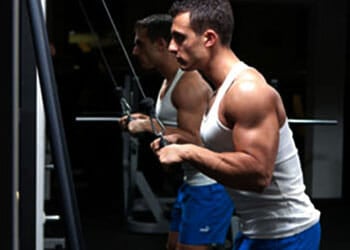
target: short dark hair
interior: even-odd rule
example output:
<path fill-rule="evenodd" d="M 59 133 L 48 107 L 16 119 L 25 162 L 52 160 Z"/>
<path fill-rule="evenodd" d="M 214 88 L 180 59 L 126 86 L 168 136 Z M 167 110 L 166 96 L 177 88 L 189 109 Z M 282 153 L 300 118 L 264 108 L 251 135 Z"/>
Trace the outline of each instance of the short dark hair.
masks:
<path fill-rule="evenodd" d="M 167 14 L 153 14 L 151 15 L 146 17 L 142 19 L 136 21 L 134 29 L 135 29 L 135 31 L 142 29 L 147 29 L 147 34 L 149 38 L 152 42 L 159 38 L 163 38 L 169 43 L 171 39 L 171 29 L 172 19 L 171 15 Z"/>
<path fill-rule="evenodd" d="M 215 30 L 219 36 L 221 40 L 222 44 L 230 46 L 234 27 L 234 18 L 231 4 L 230 4 L 229 0 L 175 0 L 169 10 L 170 15 L 174 17 L 180 13 L 186 12 L 190 12 L 190 24 L 193 30 L 198 34 L 202 33 L 209 28 Z"/>

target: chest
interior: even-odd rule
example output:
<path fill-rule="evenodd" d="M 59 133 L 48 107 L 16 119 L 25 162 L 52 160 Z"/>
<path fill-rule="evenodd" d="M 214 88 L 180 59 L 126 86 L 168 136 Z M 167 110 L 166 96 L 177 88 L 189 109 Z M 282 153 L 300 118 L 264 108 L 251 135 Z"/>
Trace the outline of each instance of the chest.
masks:
<path fill-rule="evenodd" d="M 217 96 L 217 91 L 214 91 L 213 94 L 210 99 L 209 102 L 208 108 L 205 114 L 205 116 L 209 116 L 209 114 L 217 119 L 219 123 L 223 125 L 225 127 L 231 129 L 233 128 L 233 122 L 229 115 L 227 115 L 226 108 L 225 95 L 220 98 L 216 102 Z"/>

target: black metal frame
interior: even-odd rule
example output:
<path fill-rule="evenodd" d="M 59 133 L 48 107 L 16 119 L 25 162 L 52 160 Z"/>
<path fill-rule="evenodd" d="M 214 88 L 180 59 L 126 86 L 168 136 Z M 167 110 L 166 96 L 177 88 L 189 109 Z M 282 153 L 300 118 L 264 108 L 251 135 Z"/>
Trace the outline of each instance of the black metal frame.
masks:
<path fill-rule="evenodd" d="M 36 129 L 36 65 L 38 69 L 45 111 L 48 124 L 48 130 L 52 144 L 54 162 L 59 180 L 63 210 L 63 216 L 69 249 L 76 250 L 85 249 L 80 226 L 80 219 L 76 201 L 62 121 L 48 41 L 46 27 L 43 16 L 41 4 L 38 0 L 5 0 L 0 2 L 0 31 L 2 35 L 0 42 L 0 114 L 1 118 L 0 141 L 0 198 L 1 202 L 0 211 L 0 233 L 2 238 L 0 242 L 0 249 L 16 250 L 21 249 L 36 249 L 36 184 L 35 168 L 36 164 Z"/>
<path fill-rule="evenodd" d="M 37 235 L 37 222 L 37 216 L 36 212 L 37 208 L 36 200 L 41 198 L 37 196 L 36 184 L 37 146 L 37 112 L 36 108 L 37 94 L 36 63 L 35 59 L 34 48 L 29 20 L 27 5 L 22 1 L 20 5 L 20 52 L 19 56 L 20 60 L 20 108 L 21 112 L 20 116 L 21 121 L 20 126 L 20 142 L 19 173 L 20 177 L 19 184 L 21 199 L 19 210 L 19 232 L 21 245 L 20 249 L 37 249 L 37 237 L 44 237 Z"/>
<path fill-rule="evenodd" d="M 52 151 L 53 161 L 55 167 L 60 188 L 60 196 L 63 208 L 63 216 L 68 246 L 72 250 L 81 250 L 85 249 L 82 233 L 79 211 L 78 209 L 70 163 L 60 107 L 57 88 L 52 59 L 50 52 L 46 23 L 44 17 L 41 4 L 39 0 L 28 0 L 27 3 L 29 18 L 35 52 L 37 66 L 39 75 L 44 107 L 45 110 Z"/>
<path fill-rule="evenodd" d="M 18 78 L 19 62 L 18 54 L 19 28 L 19 19 L 18 0 L 0 1 L 0 32 L 3 36 L 0 40 L 0 77 L 1 81 L 0 88 L 0 113 L 1 119 L 0 142 L 0 160 L 1 164 L 0 171 L 0 198 L 1 202 L 0 211 L 0 233 L 1 237 L 0 244 L 0 249 L 18 249 L 19 240 L 18 233 L 18 203 L 16 195 L 18 188 L 18 175 L 19 131 L 18 125 L 19 121 L 19 82 Z"/>

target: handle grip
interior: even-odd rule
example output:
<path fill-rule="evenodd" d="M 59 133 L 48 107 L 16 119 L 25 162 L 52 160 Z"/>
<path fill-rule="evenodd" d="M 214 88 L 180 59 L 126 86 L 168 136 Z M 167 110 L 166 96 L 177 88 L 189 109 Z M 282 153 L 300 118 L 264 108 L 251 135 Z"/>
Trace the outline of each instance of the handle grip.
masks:
<path fill-rule="evenodd" d="M 164 148 L 162 147 L 169 145 L 170 144 L 169 141 L 168 141 L 162 136 L 160 136 L 160 148 Z"/>

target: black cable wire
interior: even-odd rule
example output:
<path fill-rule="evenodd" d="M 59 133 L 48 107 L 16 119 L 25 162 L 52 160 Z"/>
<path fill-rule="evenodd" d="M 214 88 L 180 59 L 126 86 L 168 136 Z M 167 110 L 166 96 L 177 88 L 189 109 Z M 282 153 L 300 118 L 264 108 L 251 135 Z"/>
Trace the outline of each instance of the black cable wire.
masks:
<path fill-rule="evenodd" d="M 168 143 L 164 137 L 163 138 L 163 133 L 165 129 L 164 125 L 162 123 L 155 114 L 155 111 L 154 102 L 152 98 L 146 96 L 144 92 L 143 88 L 135 71 L 130 59 L 126 50 L 123 42 L 113 19 L 110 12 L 105 0 L 101 0 L 102 3 L 107 14 L 109 20 L 112 26 L 114 32 L 124 53 L 126 59 L 128 63 L 130 69 L 134 77 L 140 91 L 143 97 L 143 99 L 140 103 L 147 111 L 150 117 L 150 121 L 153 133 L 158 137 L 160 137 L 161 141 L 161 146 L 164 146 L 168 144 Z M 161 132 L 157 131 L 153 122 L 153 119 L 157 121 L 161 128 Z"/>
<path fill-rule="evenodd" d="M 96 44 L 98 48 L 99 53 L 102 59 L 103 63 L 112 82 L 114 86 L 116 92 L 120 95 L 122 90 L 122 86 L 119 85 L 115 79 L 114 75 L 103 50 L 100 40 L 99 36 L 95 30 L 91 22 L 88 14 L 86 10 L 85 6 L 81 0 L 78 0 L 78 3 L 81 10 L 84 16 L 86 22 L 90 31 L 92 34 L 96 39 Z M 130 112 L 131 114 L 131 108 L 127 100 L 124 96 L 120 96 L 120 103 L 123 115 L 127 115 L 128 117 L 128 121 L 132 120 L 131 119 Z"/>
<path fill-rule="evenodd" d="M 99 36 L 95 30 L 91 22 L 86 10 L 85 6 L 82 2 L 81 0 L 78 0 L 78 3 L 82 12 L 89 29 L 92 34 L 96 39 L 96 43 L 98 50 L 106 69 L 108 74 L 111 79 L 111 80 L 114 85 L 116 91 L 120 91 L 121 90 L 121 86 L 116 81 L 109 63 L 102 48 L 101 42 L 100 41 Z"/>
<path fill-rule="evenodd" d="M 109 20 L 112 26 L 114 32 L 116 36 L 121 47 L 130 69 L 132 73 L 137 85 L 140 92 L 143 98 L 147 98 L 146 97 L 145 93 L 134 68 L 129 57 L 124 45 L 123 40 L 122 40 L 114 21 L 109 10 L 109 9 L 104 0 L 101 0 Z"/>
<path fill-rule="evenodd" d="M 140 92 L 143 98 L 140 103 L 140 104 L 146 111 L 149 115 L 152 129 L 153 132 L 156 136 L 161 138 L 162 145 L 166 145 L 167 141 L 163 137 L 163 132 L 165 128 L 161 121 L 156 117 L 154 107 L 154 102 L 152 98 L 146 96 L 132 63 L 127 52 L 118 30 L 107 5 L 105 1 L 101 0 L 102 3 L 108 18 L 111 24 L 116 37 L 121 47 L 130 69 L 132 73 L 137 85 Z M 116 88 L 119 87 L 115 80 L 111 69 L 103 51 L 99 38 L 92 25 L 89 18 L 85 7 L 81 0 L 78 0 L 78 2 L 91 32 L 97 39 L 97 44 L 100 54 L 107 69 L 109 75 Z M 130 111 L 131 108 L 124 97 L 120 98 L 120 102 L 124 115 L 129 115 L 129 121 L 131 120 Z M 153 119 L 155 119 L 161 128 L 160 132 L 157 131 L 154 124 Z"/>

